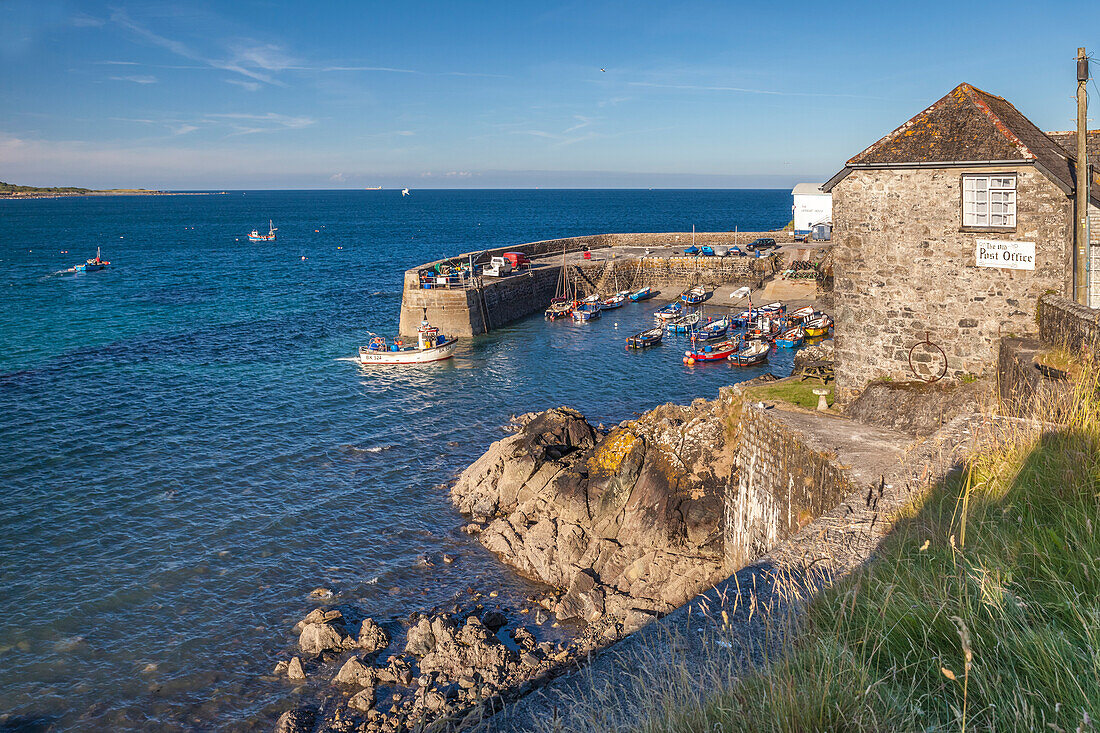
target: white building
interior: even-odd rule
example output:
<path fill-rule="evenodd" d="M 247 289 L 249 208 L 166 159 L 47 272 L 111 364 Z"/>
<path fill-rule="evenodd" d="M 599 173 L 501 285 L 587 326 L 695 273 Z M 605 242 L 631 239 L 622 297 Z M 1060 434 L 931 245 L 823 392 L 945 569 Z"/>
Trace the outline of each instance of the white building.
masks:
<path fill-rule="evenodd" d="M 796 234 L 808 234 L 815 225 L 825 223 L 832 224 L 832 198 L 830 193 L 825 193 L 820 189 L 823 184 L 807 183 L 798 183 L 792 191 L 793 199 L 792 211 L 794 224 L 794 230 Z"/>

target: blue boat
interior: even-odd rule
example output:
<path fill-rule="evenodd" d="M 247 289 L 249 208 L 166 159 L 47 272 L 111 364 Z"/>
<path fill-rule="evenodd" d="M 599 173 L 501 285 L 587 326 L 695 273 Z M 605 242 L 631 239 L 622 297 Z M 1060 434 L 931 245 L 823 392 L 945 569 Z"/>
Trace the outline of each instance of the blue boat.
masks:
<path fill-rule="evenodd" d="M 104 269 L 111 263 L 101 259 L 101 255 L 100 248 L 97 247 L 97 256 L 93 259 L 89 259 L 84 263 L 79 264 L 70 269 L 76 272 L 96 272 Z"/>
<path fill-rule="evenodd" d="M 696 305 L 702 303 L 707 297 L 708 293 L 704 286 L 695 286 L 681 293 L 680 299 L 687 305 Z"/>
<path fill-rule="evenodd" d="M 703 256 L 715 256 L 714 248 L 708 245 L 703 245 L 700 250 L 700 254 Z"/>
<path fill-rule="evenodd" d="M 799 346 L 804 341 L 804 333 L 802 327 L 794 327 L 786 331 L 775 339 L 775 344 L 780 347 L 791 348 Z"/>
<path fill-rule="evenodd" d="M 723 317 L 722 319 L 708 323 L 699 328 L 693 338 L 703 341 L 715 340 L 725 336 L 729 328 L 729 320 Z"/>
<path fill-rule="evenodd" d="M 658 292 L 647 286 L 629 295 L 629 299 L 634 302 L 637 302 L 649 299 L 658 294 Z"/>
<path fill-rule="evenodd" d="M 574 322 L 583 323 L 599 318 L 601 314 L 601 307 L 598 302 L 588 301 L 584 301 L 578 305 L 573 309 L 572 316 Z"/>
<path fill-rule="evenodd" d="M 702 316 L 697 310 L 669 321 L 667 325 L 668 330 L 677 333 L 688 333 L 694 330 Z"/>
<path fill-rule="evenodd" d="M 666 321 L 671 320 L 679 316 L 683 309 L 683 305 L 679 302 L 672 302 L 658 309 L 654 314 L 655 319 Z"/>
<path fill-rule="evenodd" d="M 700 251 L 699 247 L 693 245 L 684 249 L 684 255 L 699 255 Z"/>

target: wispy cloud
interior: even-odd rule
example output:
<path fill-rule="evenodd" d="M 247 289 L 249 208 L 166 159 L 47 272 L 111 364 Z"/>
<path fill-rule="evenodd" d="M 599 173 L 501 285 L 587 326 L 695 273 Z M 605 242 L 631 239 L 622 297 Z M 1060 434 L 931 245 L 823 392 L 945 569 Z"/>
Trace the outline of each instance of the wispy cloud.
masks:
<path fill-rule="evenodd" d="M 259 90 L 262 86 L 259 82 L 237 79 L 225 79 L 226 83 L 242 87 L 248 91 L 254 92 Z"/>
<path fill-rule="evenodd" d="M 330 181 L 337 182 L 341 183 L 346 181 L 346 176 L 342 173 L 338 172 L 330 176 L 329 179 Z"/>
<path fill-rule="evenodd" d="M 396 135 L 403 136 L 411 136 L 415 135 L 415 132 L 408 130 L 400 130 L 395 132 Z"/>
<path fill-rule="evenodd" d="M 94 16 L 84 13 L 78 13 L 71 17 L 69 21 L 71 26 L 78 27 L 100 27 L 106 24 L 104 20 Z"/>
<path fill-rule="evenodd" d="M 420 74 L 421 72 L 415 70 L 399 68 L 378 66 L 324 66 L 317 69 L 324 72 L 383 72 L 407 74 Z"/>
<path fill-rule="evenodd" d="M 136 66 L 141 65 L 137 62 L 130 61 L 108 60 L 101 60 L 90 62 L 97 65 L 115 65 L 132 66 Z"/>
<path fill-rule="evenodd" d="M 158 82 L 158 80 L 155 76 L 149 75 L 128 75 L 126 76 L 114 76 L 110 77 L 111 80 L 129 82 L 142 85 L 154 84 Z"/>
<path fill-rule="evenodd" d="M 263 114 L 234 113 L 207 114 L 205 119 L 227 121 L 234 130 L 234 135 L 240 135 L 275 132 L 283 130 L 300 129 L 316 124 L 316 119 L 302 116 L 291 116 L 270 112 Z"/>

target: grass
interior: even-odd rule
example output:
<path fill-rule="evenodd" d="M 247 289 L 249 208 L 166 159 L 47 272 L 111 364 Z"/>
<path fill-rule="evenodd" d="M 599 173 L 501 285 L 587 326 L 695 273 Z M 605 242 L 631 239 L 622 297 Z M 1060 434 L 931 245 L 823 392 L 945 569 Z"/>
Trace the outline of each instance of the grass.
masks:
<path fill-rule="evenodd" d="M 775 615 L 767 627 L 764 653 L 742 648 L 719 641 L 705 659 L 638 666 L 632 683 L 610 697 L 607 689 L 596 689 L 575 708 L 606 717 L 612 705 L 630 709 L 630 713 L 599 729 L 626 729 L 646 733 L 753 731 L 935 731 L 1002 730 L 1092 731 L 1100 714 L 1100 401 L 1097 374 L 1091 367 L 1079 374 L 1066 424 L 1055 428 L 1040 421 L 987 421 L 990 435 L 962 469 L 937 485 L 899 518 L 871 561 L 822 590 L 796 614 Z M 1041 418 L 1059 412 L 1050 406 L 1034 413 Z"/>
<path fill-rule="evenodd" d="M 768 400 L 785 402 L 815 411 L 818 403 L 818 396 L 813 394 L 813 390 L 823 388 L 821 381 L 812 379 L 804 381 L 794 380 L 790 381 L 784 380 L 774 383 L 757 386 L 746 390 L 746 398 L 752 400 Z M 831 406 L 834 400 L 833 387 L 825 387 L 830 390 L 826 397 L 827 403 Z"/>

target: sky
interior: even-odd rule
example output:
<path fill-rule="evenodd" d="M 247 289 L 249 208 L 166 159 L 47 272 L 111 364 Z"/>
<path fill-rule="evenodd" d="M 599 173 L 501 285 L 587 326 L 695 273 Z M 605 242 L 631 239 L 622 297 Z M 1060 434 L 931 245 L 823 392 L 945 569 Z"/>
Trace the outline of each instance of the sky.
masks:
<path fill-rule="evenodd" d="M 423 188 L 785 188 L 801 181 L 825 181 L 849 158 L 964 81 L 1005 97 L 1045 130 L 1067 130 L 1075 125 L 1075 54 L 1079 45 L 1100 56 L 1100 1 L 979 3 L 818 0 L 814 2 L 614 2 L 432 1 L 282 2 L 235 0 L 224 2 L 0 1 L 0 180 L 28 185 L 186 189 Z M 1100 91 L 1090 82 L 1091 119 L 1100 121 Z"/>

